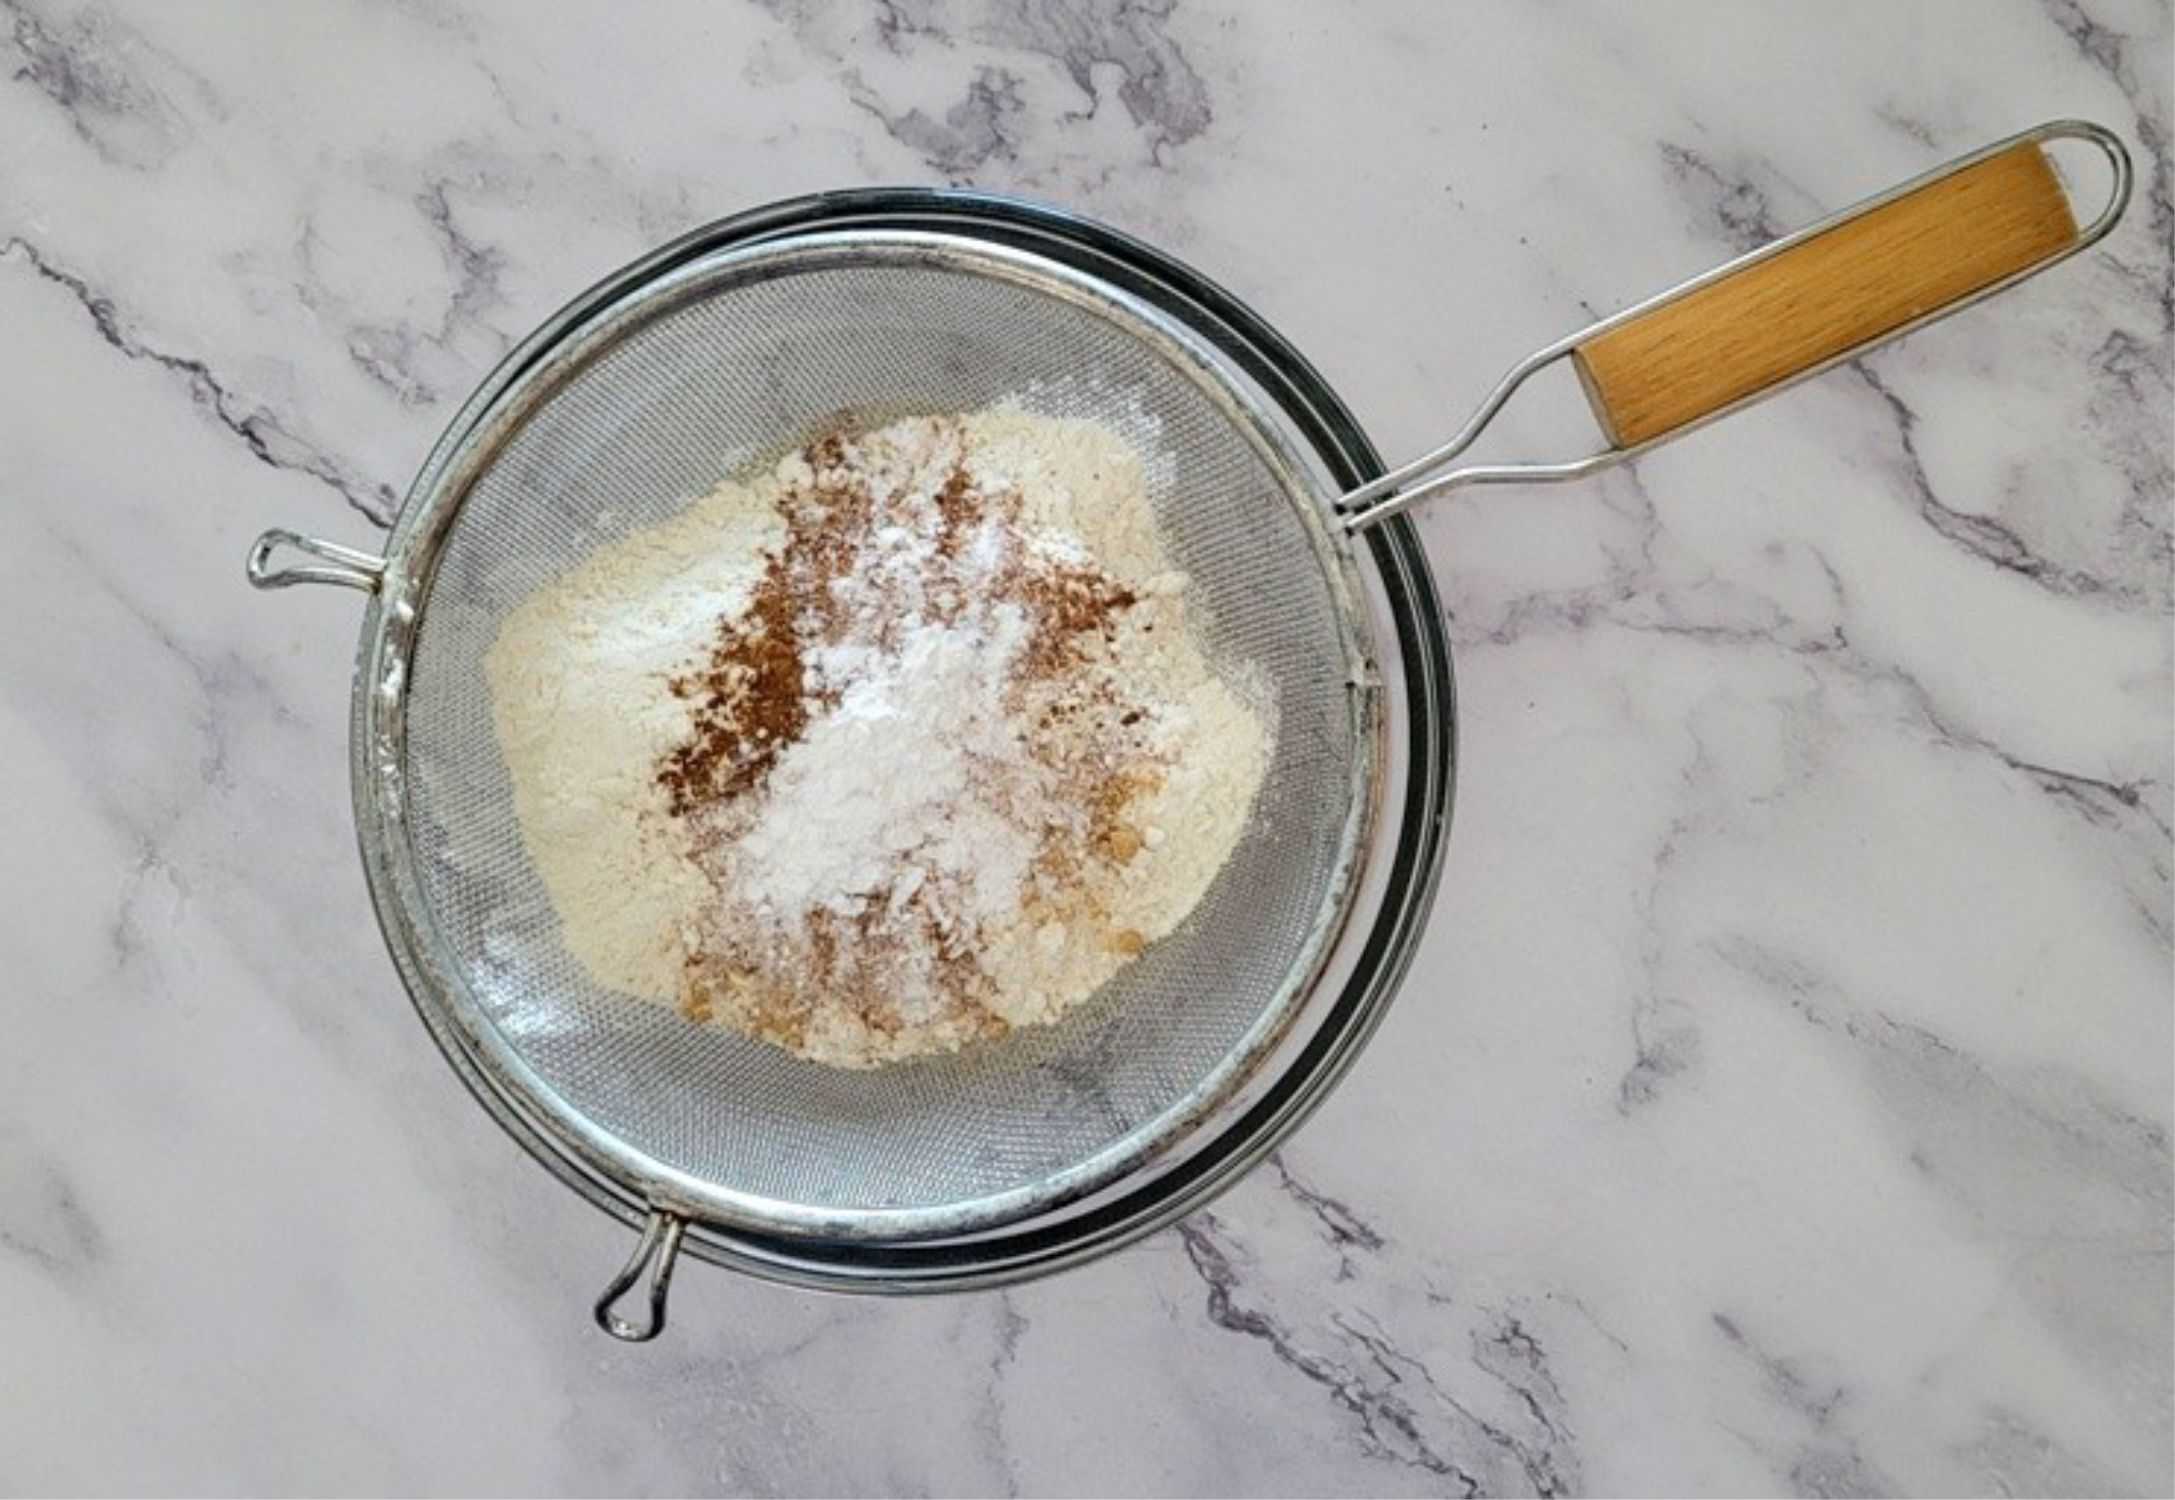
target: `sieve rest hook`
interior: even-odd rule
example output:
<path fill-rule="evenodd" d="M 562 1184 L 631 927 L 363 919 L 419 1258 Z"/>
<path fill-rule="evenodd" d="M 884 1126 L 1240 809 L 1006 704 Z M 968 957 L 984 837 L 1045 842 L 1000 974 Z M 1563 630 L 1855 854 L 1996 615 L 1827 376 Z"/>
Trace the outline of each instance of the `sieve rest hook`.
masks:
<path fill-rule="evenodd" d="M 251 547 L 246 560 L 246 574 L 253 587 L 270 590 L 306 583 L 328 583 L 376 593 L 387 565 L 382 557 L 277 527 L 261 534 Z M 324 566 L 273 567 L 272 558 L 283 545 L 323 561 Z"/>
<path fill-rule="evenodd" d="M 687 1224 L 686 1218 L 660 1209 L 652 1209 L 632 1255 L 595 1303 L 594 1316 L 599 1326 L 617 1340 L 636 1343 L 652 1340 L 665 1328 L 669 1286 Z M 614 1304 L 641 1278 L 644 1268 L 653 1264 L 647 1288 L 649 1315 L 645 1325 L 632 1324 L 613 1311 Z"/>

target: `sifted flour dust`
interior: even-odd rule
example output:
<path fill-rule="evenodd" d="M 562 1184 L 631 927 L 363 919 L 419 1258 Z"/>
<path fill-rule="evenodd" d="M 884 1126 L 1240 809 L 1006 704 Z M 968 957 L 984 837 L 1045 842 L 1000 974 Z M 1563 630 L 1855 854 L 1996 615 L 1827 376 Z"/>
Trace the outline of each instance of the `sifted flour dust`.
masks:
<path fill-rule="evenodd" d="M 1107 427 L 999 408 L 959 418 L 924 418 L 814 443 L 749 482 L 725 482 L 678 519 L 608 546 L 510 615 L 486 662 L 524 839 L 559 913 L 567 947 L 599 981 L 839 1066 L 871 1066 L 1054 1020 L 1186 917 L 1237 843 L 1268 759 L 1264 713 L 1209 668 L 1185 625 L 1185 581 L 1163 555 L 1136 452 Z"/>

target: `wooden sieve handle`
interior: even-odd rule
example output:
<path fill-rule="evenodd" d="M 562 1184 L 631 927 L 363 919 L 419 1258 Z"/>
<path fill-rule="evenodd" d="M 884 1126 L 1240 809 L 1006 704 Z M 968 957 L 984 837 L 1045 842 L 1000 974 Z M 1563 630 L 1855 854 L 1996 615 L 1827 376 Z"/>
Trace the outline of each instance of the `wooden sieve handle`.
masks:
<path fill-rule="evenodd" d="M 2084 120 L 2054 120 L 1994 143 L 1538 350 L 1512 366 L 1450 441 L 1345 493 L 1337 502 L 1341 529 L 1354 535 L 1429 500 L 1469 486 L 1568 482 L 1585 478 L 1700 424 L 2001 290 L 2101 240 L 2121 218 L 2134 177 L 2128 151 L 2112 132 Z M 1606 448 L 1569 461 L 1454 465 L 1529 377 L 1565 358 L 1575 366 L 1609 442 Z M 2099 150 L 2111 172 L 2105 204 L 2080 231 L 2041 144 L 2057 141 L 2087 144 Z"/>
<path fill-rule="evenodd" d="M 2079 234 L 2068 200 L 2040 144 L 2027 140 L 1765 253 L 1756 254 L 1652 306 L 1605 325 L 1573 348 L 1574 363 L 1602 428 L 1618 448 L 1635 449 L 1736 406 L 1972 299 L 1974 295 L 2045 263 L 2075 245 Z"/>

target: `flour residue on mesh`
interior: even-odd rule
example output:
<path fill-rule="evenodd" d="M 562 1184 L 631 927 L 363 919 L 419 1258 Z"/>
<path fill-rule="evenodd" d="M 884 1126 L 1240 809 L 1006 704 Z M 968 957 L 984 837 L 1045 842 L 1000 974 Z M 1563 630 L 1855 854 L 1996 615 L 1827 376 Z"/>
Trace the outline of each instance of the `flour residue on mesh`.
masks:
<path fill-rule="evenodd" d="M 755 479 L 724 483 L 679 519 L 612 545 L 519 607 L 486 664 L 525 841 L 557 909 L 568 949 L 599 980 L 828 1063 L 867 1067 L 1054 1020 L 1184 920 L 1237 844 L 1269 759 L 1270 714 L 1210 668 L 1185 624 L 1186 578 L 1171 568 L 1149 508 L 1141 451 L 1107 426 L 1004 407 L 963 417 L 913 419 L 808 445 Z M 688 594 L 705 582 L 716 591 L 703 609 Z"/>

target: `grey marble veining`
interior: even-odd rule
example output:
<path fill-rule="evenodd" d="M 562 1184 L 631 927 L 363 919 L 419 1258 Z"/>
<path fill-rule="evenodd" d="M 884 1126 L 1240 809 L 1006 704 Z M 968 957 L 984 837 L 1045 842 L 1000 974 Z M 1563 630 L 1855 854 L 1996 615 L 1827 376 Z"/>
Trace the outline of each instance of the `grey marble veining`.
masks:
<path fill-rule="evenodd" d="M 1203 0 L 785 1 L 551 8 L 429 0 L 286 7 L 0 1 L 0 499 L 14 525 L 0 565 L 17 624 L 0 639 L 8 1042 L 0 1056 L 0 1488 L 1071 1493 L 2168 1493 L 2171 1469 L 2171 402 L 2171 23 L 2159 0 L 1685 7 L 1213 4 Z M 352 595 L 250 595 L 238 567 L 250 536 L 277 523 L 368 546 L 441 425 L 511 342 L 595 277 L 690 224 L 792 193 L 871 181 L 952 182 L 1058 200 L 1167 246 L 1248 298 L 1316 360 L 1393 457 L 1438 441 L 1513 358 L 1587 320 L 1984 140 L 2063 113 L 2111 124 L 2138 154 L 2138 197 L 2114 238 L 2039 282 L 1580 488 L 1470 496 L 1420 518 L 1452 616 L 1464 719 L 1458 824 L 1431 934 L 1383 1034 L 1316 1122 L 1212 1209 L 1110 1261 L 1000 1295 L 881 1304 L 799 1295 L 690 1267 L 660 1345 L 613 1347 L 584 1313 L 627 1238 L 533 1167 L 471 1106 L 414 1021 L 376 937 L 351 846 L 343 744 Z M 1496 447 L 1546 456 L 1564 428 L 1513 408 Z"/>

